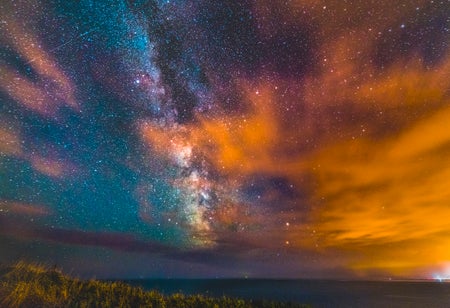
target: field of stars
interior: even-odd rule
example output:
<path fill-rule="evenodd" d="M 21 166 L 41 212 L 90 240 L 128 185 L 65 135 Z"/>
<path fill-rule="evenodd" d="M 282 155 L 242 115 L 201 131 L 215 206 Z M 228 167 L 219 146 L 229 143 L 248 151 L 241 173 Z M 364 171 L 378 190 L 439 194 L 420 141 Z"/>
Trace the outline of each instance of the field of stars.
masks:
<path fill-rule="evenodd" d="M 202 278 L 209 277 L 350 278 L 404 277 L 409 278 L 450 277 L 450 0 L 424 0 L 398 1 L 384 0 L 227 0 L 98 0 L 4 0 L 0 2 L 0 264 L 20 260 L 55 265 L 81 276 L 112 277 Z"/>

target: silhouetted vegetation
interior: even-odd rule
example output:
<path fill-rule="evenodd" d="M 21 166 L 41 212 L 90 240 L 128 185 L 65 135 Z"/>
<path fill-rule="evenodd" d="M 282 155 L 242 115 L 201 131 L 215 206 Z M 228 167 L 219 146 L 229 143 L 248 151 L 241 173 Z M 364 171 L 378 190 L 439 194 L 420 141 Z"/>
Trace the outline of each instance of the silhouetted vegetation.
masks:
<path fill-rule="evenodd" d="M 141 288 L 131 286 L 122 282 L 103 282 L 96 280 L 81 280 L 70 277 L 55 269 L 50 269 L 46 267 L 20 262 L 13 266 L 0 268 L 0 307 L 181 307 L 185 308 L 198 307 L 298 307 L 308 307 L 304 305 L 259 301 L 248 301 L 228 297 L 214 298 L 201 295 L 189 295 L 177 294 L 166 296 L 154 291 L 145 291 Z"/>

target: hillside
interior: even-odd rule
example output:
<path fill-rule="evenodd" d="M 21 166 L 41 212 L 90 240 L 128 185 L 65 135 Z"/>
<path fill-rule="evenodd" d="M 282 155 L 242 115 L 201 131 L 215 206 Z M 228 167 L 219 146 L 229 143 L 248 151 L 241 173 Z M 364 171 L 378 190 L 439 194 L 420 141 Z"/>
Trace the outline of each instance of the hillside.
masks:
<path fill-rule="evenodd" d="M 145 291 L 141 288 L 131 286 L 122 282 L 103 282 L 96 280 L 82 280 L 70 277 L 56 269 L 52 269 L 42 266 L 20 262 L 12 266 L 0 268 L 0 307 L 7 307 L 183 307 L 187 308 L 196 307 L 296 307 L 308 307 L 304 305 L 271 302 L 249 301 L 226 297 L 216 298 L 206 297 L 202 295 L 191 295 L 175 294 L 168 296 L 163 295 L 155 291 Z"/>

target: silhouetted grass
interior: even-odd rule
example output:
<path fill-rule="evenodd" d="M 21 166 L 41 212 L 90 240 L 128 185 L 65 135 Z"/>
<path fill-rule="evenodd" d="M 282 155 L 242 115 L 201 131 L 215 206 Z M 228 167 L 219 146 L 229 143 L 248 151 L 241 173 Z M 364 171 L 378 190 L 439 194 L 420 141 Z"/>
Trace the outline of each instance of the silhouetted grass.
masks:
<path fill-rule="evenodd" d="M 121 282 L 103 282 L 96 280 L 81 280 L 64 275 L 61 271 L 42 266 L 20 262 L 12 266 L 0 268 L 0 307 L 181 307 L 185 308 L 204 307 L 268 307 L 308 307 L 304 305 L 259 301 L 248 301 L 228 297 L 214 298 L 201 295 L 189 295 L 177 294 L 165 296 L 155 291 L 145 291 L 139 287 L 134 287 Z"/>

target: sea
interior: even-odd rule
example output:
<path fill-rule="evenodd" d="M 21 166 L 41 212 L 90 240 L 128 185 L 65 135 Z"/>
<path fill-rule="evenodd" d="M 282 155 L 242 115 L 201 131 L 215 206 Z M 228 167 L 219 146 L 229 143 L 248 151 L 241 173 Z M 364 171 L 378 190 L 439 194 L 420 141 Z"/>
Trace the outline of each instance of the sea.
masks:
<path fill-rule="evenodd" d="M 308 304 L 312 307 L 325 308 L 353 307 L 358 308 L 384 307 L 445 308 L 450 308 L 450 283 L 433 281 L 347 281 L 325 280 L 284 280 L 262 279 L 154 279 L 150 280 L 130 280 L 126 282 L 136 286 L 140 286 L 147 290 L 157 290 L 164 294 L 169 295 L 174 293 L 193 294 L 201 294 L 216 297 L 227 296 L 255 300 L 268 300 Z"/>

